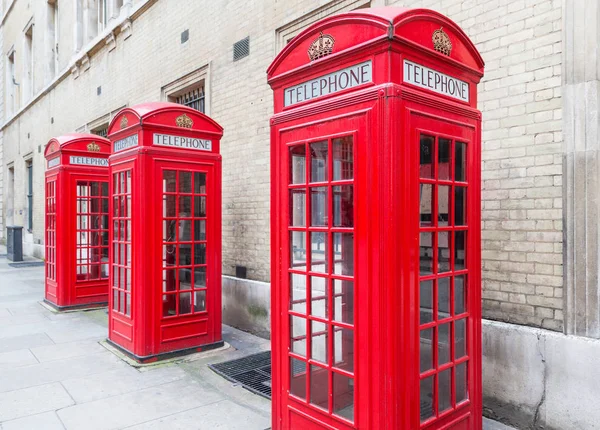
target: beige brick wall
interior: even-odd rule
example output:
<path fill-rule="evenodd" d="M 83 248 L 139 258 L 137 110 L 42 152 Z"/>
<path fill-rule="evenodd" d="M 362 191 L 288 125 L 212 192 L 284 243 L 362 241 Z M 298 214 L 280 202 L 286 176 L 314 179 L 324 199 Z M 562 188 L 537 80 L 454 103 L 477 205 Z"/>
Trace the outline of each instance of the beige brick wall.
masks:
<path fill-rule="evenodd" d="M 268 118 L 272 111 L 272 95 L 264 74 L 278 48 L 276 29 L 308 15 L 311 11 L 333 4 L 325 0 L 266 0 L 217 2 L 199 1 L 178 2 L 159 0 L 132 23 L 132 36 L 126 40 L 119 34 L 113 52 L 100 43 L 93 53 L 89 70 L 81 70 L 77 80 L 71 74 L 4 130 L 5 162 L 15 162 L 15 210 L 24 209 L 23 155 L 33 151 L 34 166 L 42 166 L 43 158 L 38 149 L 53 135 L 69 132 L 121 106 L 161 98 L 161 87 L 209 63 L 211 90 L 209 100 L 211 115 L 226 129 L 222 145 L 224 164 L 223 213 L 223 273 L 232 273 L 236 264 L 247 266 L 250 279 L 269 281 L 269 141 Z M 479 99 L 483 117 L 483 233 L 483 304 L 485 317 L 561 330 L 563 317 L 562 269 L 561 66 L 561 2 L 557 0 L 407 0 L 388 3 L 439 10 L 457 22 L 476 44 L 486 63 L 486 74 L 480 86 Z M 17 40 L 30 14 L 43 14 L 43 0 L 31 0 L 29 9 L 19 0 L 3 28 L 5 49 Z M 33 241 L 42 239 L 42 172 L 37 168 Z M 232 62 L 232 44 L 250 35 L 250 57 Z M 66 38 L 65 49 L 72 49 L 72 35 L 62 29 L 60 38 Z M 180 32 L 189 28 L 190 41 L 180 44 Z M 360 7 L 364 2 L 345 0 L 344 8 Z M 72 0 L 63 0 L 60 6 L 72 12 Z M 371 5 L 384 5 L 386 0 L 373 0 Z M 61 69 L 70 65 L 61 55 Z M 102 95 L 96 96 L 97 87 L 102 85 Z"/>

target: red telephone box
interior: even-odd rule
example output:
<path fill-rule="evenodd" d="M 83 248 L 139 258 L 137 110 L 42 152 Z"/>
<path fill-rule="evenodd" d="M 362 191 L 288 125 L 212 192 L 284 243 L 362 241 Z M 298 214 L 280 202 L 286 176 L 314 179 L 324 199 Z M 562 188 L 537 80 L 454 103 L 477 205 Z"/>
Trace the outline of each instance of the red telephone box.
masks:
<path fill-rule="evenodd" d="M 108 157 L 110 153 L 110 142 L 103 137 L 89 134 L 71 134 L 51 139 L 46 146 L 45 151 L 47 166 L 45 177 L 45 250 L 46 254 L 45 277 L 45 302 L 57 310 L 64 310 L 105 306 L 108 300 L 108 269 L 109 265 L 108 246 Z"/>
<path fill-rule="evenodd" d="M 482 429 L 480 273 L 480 113 L 477 109 L 477 85 L 483 73 L 483 61 L 472 43 L 457 25 L 441 14 L 425 9 L 383 8 L 360 10 L 326 18 L 293 38 L 268 68 L 268 80 L 274 91 L 275 114 L 271 120 L 272 165 L 272 318 L 273 429 Z"/>
<path fill-rule="evenodd" d="M 221 315 L 221 158 L 219 151 L 222 129 L 216 122 L 196 110 L 175 103 L 147 103 L 124 109 L 114 118 L 109 127 L 109 137 L 112 143 L 112 154 L 109 159 L 110 188 L 112 197 L 110 206 L 113 222 L 110 237 L 112 248 L 110 259 L 109 341 L 140 362 L 157 360 L 161 356 L 195 352 L 222 346 Z"/>

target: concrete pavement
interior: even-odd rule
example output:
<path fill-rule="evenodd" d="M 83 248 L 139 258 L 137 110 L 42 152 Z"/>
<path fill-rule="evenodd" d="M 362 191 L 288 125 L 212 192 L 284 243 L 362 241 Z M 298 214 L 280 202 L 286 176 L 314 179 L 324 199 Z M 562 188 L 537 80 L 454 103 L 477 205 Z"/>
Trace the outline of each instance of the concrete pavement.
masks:
<path fill-rule="evenodd" d="M 206 365 L 270 349 L 270 342 L 224 325 L 224 338 L 232 347 L 177 361 L 139 369 L 132 367 L 99 344 L 106 336 L 106 310 L 59 314 L 53 313 L 39 304 L 43 297 L 43 267 L 11 268 L 5 256 L 0 258 L 0 430 L 109 429 L 227 429 L 262 430 L 270 427 L 270 402 L 216 375 Z M 487 420 L 483 428 L 487 430 L 505 430 L 509 428 Z M 0 254 L 5 253 L 5 248 L 0 247 Z"/>

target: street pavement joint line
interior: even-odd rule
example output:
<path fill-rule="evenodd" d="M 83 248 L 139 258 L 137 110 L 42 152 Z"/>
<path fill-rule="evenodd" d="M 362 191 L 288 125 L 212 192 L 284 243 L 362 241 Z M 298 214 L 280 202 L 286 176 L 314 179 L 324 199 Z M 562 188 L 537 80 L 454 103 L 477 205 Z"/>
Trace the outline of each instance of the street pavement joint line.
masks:
<path fill-rule="evenodd" d="M 184 410 L 165 415 L 154 419 L 142 422 L 137 423 L 130 426 L 124 427 L 123 430 L 144 424 L 159 420 L 166 418 L 183 413 L 185 413 L 201 407 L 213 405 L 226 400 L 228 400 L 224 398 L 204 405 L 197 406 Z"/>
<path fill-rule="evenodd" d="M 1 422 L 0 423 L 0 429 L 2 429 L 4 423 L 8 423 L 19 420 L 32 417 L 39 415 L 46 414 L 50 412 L 54 412 L 54 413 L 60 421 L 63 428 L 66 429 L 66 428 L 64 424 L 56 412 L 58 410 L 49 410 L 47 411 L 39 412 L 37 413 L 19 417 L 8 420 Z"/>
<path fill-rule="evenodd" d="M 63 384 L 63 381 L 59 381 L 60 386 L 62 387 L 71 399 L 73 401 L 73 405 L 66 406 L 69 407 L 78 404 L 72 396 L 71 394 Z M 56 413 L 58 410 L 66 408 L 67 407 L 64 407 L 57 410 L 56 409 Z"/>

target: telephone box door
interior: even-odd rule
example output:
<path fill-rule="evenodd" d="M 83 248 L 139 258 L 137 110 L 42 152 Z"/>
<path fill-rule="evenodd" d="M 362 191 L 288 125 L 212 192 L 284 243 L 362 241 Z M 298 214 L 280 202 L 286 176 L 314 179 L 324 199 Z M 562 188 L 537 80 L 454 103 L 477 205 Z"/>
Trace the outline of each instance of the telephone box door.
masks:
<path fill-rule="evenodd" d="M 365 293 L 368 268 L 364 264 L 359 271 L 354 262 L 361 259 L 360 236 L 365 207 L 355 197 L 368 186 L 360 183 L 362 165 L 356 161 L 365 158 L 365 114 L 361 113 L 342 119 L 289 128 L 279 136 L 277 171 L 271 172 L 280 177 L 274 196 L 279 214 L 274 231 L 274 242 L 282 251 L 279 255 L 280 261 L 272 262 L 282 268 L 272 293 L 283 313 L 274 327 L 272 341 L 283 344 L 273 347 L 274 379 L 283 378 L 273 383 L 281 392 L 282 403 L 274 406 L 281 408 L 284 421 L 281 428 L 354 428 L 368 410 L 359 407 L 361 389 L 366 389 L 368 382 L 360 378 L 365 376 L 366 351 L 360 351 L 361 340 L 368 329 L 367 307 L 370 300 L 365 294 L 360 308 L 355 307 L 356 297 Z"/>
<path fill-rule="evenodd" d="M 439 119 L 439 115 L 412 112 L 406 142 L 412 142 L 414 169 L 411 173 L 419 189 L 419 252 L 420 260 L 418 276 L 419 293 L 418 298 L 418 327 L 420 423 L 421 428 L 434 428 L 453 423 L 453 429 L 475 429 L 472 422 L 475 393 L 480 390 L 480 361 L 471 359 L 480 355 L 480 315 L 479 242 L 479 150 L 475 135 L 475 124 Z"/>

